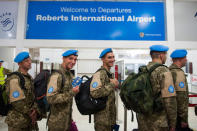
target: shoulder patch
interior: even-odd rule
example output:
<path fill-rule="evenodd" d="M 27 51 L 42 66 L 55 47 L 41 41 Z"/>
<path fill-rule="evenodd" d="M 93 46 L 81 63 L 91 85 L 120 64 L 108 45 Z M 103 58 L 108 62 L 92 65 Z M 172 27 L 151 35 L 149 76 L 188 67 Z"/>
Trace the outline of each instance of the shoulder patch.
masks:
<path fill-rule="evenodd" d="M 166 72 L 165 71 L 164 76 L 162 80 L 162 87 L 161 91 L 162 97 L 169 97 L 176 96 L 176 92 L 175 91 L 172 77 L 171 72 Z"/>
<path fill-rule="evenodd" d="M 168 88 L 168 90 L 170 93 L 174 93 L 174 88 L 171 84 Z"/>
<path fill-rule="evenodd" d="M 10 93 L 9 98 L 10 96 L 10 101 L 11 103 L 16 101 L 24 99 L 25 97 L 24 93 L 19 84 L 19 82 L 17 78 L 13 79 L 12 78 L 9 82 L 10 88 Z"/>
<path fill-rule="evenodd" d="M 90 86 L 90 91 L 93 91 L 97 89 L 101 88 L 102 84 L 101 83 L 100 76 L 100 72 L 96 72 L 93 76 Z"/>
<path fill-rule="evenodd" d="M 186 78 L 184 72 L 180 71 L 178 71 L 176 72 L 177 76 L 176 74 L 176 80 L 175 85 L 176 91 L 186 91 Z"/>
<path fill-rule="evenodd" d="M 54 91 L 54 87 L 52 85 L 50 88 L 49 86 L 48 93 L 50 94 Z"/>
<path fill-rule="evenodd" d="M 58 84 L 57 83 L 59 75 L 60 74 L 55 74 L 51 76 L 50 79 L 50 80 L 47 87 L 47 96 L 51 96 L 56 94 L 58 89 Z"/>
<path fill-rule="evenodd" d="M 180 88 L 184 88 L 185 85 L 184 82 L 180 82 L 179 85 Z"/>
<path fill-rule="evenodd" d="M 93 88 L 96 88 L 98 86 L 98 82 L 93 82 L 92 85 Z"/>
<path fill-rule="evenodd" d="M 12 94 L 12 95 L 14 98 L 18 98 L 20 95 L 19 91 L 14 91 Z"/>

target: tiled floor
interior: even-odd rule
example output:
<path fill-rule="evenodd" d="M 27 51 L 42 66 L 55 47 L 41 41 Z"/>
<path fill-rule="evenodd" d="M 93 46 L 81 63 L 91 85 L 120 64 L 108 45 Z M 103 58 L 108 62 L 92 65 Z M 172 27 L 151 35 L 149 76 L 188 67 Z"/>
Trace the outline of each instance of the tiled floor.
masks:
<path fill-rule="evenodd" d="M 92 123 L 89 124 L 89 117 L 87 116 L 83 116 L 78 112 L 77 108 L 74 102 L 73 109 L 73 116 L 74 122 L 75 120 L 79 131 L 94 131 L 94 126 L 93 121 Z M 122 103 L 121 104 L 120 99 L 118 99 L 119 104 L 118 109 L 118 122 L 120 125 L 120 131 L 124 131 L 124 111 Z M 195 116 L 194 112 L 194 108 L 190 107 L 189 110 L 189 121 L 190 127 L 196 130 L 197 130 L 197 116 Z M 137 122 L 135 117 L 134 121 L 135 122 L 131 122 L 131 115 L 130 111 L 127 111 L 127 131 L 132 131 L 132 129 L 137 128 Z M 4 122 L 5 116 L 4 118 L 0 117 L 0 131 L 8 131 L 7 126 Z M 40 131 L 46 131 L 46 119 L 44 119 L 38 123 Z M 92 122 L 93 120 L 93 116 L 92 118 Z M 135 114 L 133 115 L 135 116 Z"/>

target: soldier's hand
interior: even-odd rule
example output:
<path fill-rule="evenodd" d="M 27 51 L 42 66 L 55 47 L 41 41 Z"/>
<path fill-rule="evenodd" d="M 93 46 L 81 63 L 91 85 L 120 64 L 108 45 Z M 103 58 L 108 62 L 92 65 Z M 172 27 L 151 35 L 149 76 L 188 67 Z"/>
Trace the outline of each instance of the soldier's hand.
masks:
<path fill-rule="evenodd" d="M 114 84 L 115 86 L 115 88 L 117 88 L 119 84 L 118 80 L 115 78 L 114 79 L 110 79 L 110 82 Z"/>
<path fill-rule="evenodd" d="M 77 87 L 72 88 L 72 91 L 77 94 L 79 91 L 79 86 L 75 86 Z"/>

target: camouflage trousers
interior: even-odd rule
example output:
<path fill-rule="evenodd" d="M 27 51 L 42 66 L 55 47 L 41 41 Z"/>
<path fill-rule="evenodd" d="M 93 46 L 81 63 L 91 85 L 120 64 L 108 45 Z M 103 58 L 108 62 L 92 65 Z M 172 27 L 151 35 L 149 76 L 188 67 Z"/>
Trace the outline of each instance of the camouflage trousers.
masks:
<path fill-rule="evenodd" d="M 144 127 L 140 127 L 139 125 L 138 129 L 139 127 L 139 131 L 168 131 L 170 130 L 166 127 L 150 127 L 149 125 L 149 128 Z"/>
<path fill-rule="evenodd" d="M 112 131 L 112 126 L 108 126 L 99 124 L 95 124 L 95 131 Z"/>
<path fill-rule="evenodd" d="M 55 126 L 57 127 L 49 127 L 48 131 L 70 131 L 70 129 L 66 128 L 65 130 L 65 127 L 59 127 Z"/>
<path fill-rule="evenodd" d="M 145 120 L 141 117 L 137 116 L 138 126 L 139 131 L 169 131 L 169 128 L 167 127 L 161 127 L 160 125 L 156 125 L 151 122 L 152 121 L 147 121 Z"/>
<path fill-rule="evenodd" d="M 36 128 L 31 127 L 21 128 L 12 127 L 8 126 L 8 131 L 39 131 L 38 126 L 38 124 Z"/>

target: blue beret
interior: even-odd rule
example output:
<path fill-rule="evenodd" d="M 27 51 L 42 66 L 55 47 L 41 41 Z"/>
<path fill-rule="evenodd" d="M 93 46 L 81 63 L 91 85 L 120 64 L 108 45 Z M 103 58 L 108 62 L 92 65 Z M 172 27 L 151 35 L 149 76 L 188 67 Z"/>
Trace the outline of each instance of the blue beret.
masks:
<path fill-rule="evenodd" d="M 0 59 L 0 63 L 4 62 L 4 61 Z"/>
<path fill-rule="evenodd" d="M 21 52 L 15 57 L 14 62 L 19 63 L 23 61 L 24 59 L 29 58 L 29 53 L 27 52 Z"/>
<path fill-rule="evenodd" d="M 76 50 L 69 50 L 65 51 L 62 55 L 64 57 L 72 55 L 78 56 L 77 52 L 78 54 L 78 51 Z"/>
<path fill-rule="evenodd" d="M 184 49 L 176 49 L 178 50 L 174 50 L 171 54 L 170 57 L 173 58 L 182 58 L 186 56 L 187 55 L 187 51 Z"/>
<path fill-rule="evenodd" d="M 166 46 L 162 45 L 154 45 L 150 46 L 150 51 L 164 52 L 168 51 L 170 49 Z"/>
<path fill-rule="evenodd" d="M 112 48 L 107 48 L 103 50 L 100 55 L 99 58 L 101 58 L 106 54 L 110 52 L 112 52 Z"/>

